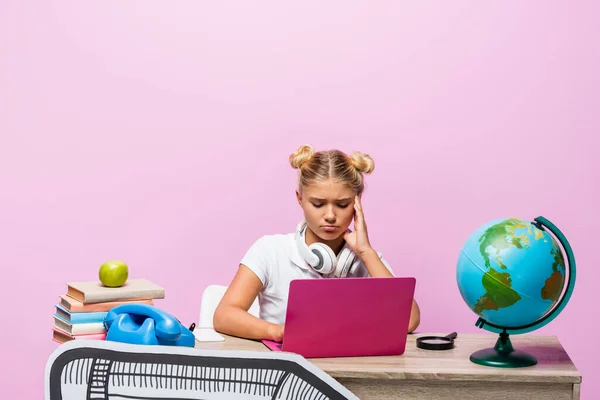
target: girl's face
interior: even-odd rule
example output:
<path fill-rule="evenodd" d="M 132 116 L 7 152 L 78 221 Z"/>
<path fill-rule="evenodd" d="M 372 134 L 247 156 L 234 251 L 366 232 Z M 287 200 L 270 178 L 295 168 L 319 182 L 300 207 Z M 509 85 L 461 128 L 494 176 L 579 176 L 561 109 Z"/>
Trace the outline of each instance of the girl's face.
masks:
<path fill-rule="evenodd" d="M 307 186 L 302 188 L 302 193 L 296 191 L 297 199 L 303 210 L 305 219 L 310 230 L 325 242 L 334 240 L 340 237 L 350 225 L 354 216 L 354 200 L 356 193 L 346 185 L 329 179 L 326 181 L 313 181 Z"/>

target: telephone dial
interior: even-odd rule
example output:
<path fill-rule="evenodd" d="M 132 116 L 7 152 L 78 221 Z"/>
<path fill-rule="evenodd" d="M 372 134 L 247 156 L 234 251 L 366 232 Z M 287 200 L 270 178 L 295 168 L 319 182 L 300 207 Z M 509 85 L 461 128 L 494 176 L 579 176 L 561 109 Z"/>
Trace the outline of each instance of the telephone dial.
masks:
<path fill-rule="evenodd" d="M 194 347 L 195 343 L 195 338 L 192 332 L 194 324 L 189 329 L 183 326 L 178 319 L 166 312 L 152 305 L 144 304 L 124 304 L 112 308 L 106 315 L 103 323 L 107 332 L 106 336 L 106 340 L 133 344 L 179 346 Z"/>

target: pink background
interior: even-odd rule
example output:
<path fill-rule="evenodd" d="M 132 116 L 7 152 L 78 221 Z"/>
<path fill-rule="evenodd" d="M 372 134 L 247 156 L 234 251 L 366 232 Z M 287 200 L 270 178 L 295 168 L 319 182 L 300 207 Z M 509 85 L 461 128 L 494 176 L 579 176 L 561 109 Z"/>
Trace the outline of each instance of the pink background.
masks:
<path fill-rule="evenodd" d="M 399 275 L 415 276 L 423 320 L 418 331 L 477 332 L 475 315 L 464 305 L 456 286 L 455 265 L 461 245 L 473 229 L 493 218 L 511 216 L 532 219 L 541 214 L 558 225 L 572 243 L 579 268 L 575 293 L 566 309 L 554 322 L 536 333 L 557 335 L 583 375 L 582 398 L 593 399 L 600 393 L 593 362 L 600 354 L 592 336 L 597 306 L 592 300 L 600 278 L 597 244 L 599 195 L 598 130 L 600 50 L 597 2 L 390 2 L 305 2 L 293 5 L 267 1 L 258 6 L 245 2 L 167 3 L 159 7 L 147 1 L 33 3 L 15 0 L 0 2 L 0 245 L 3 285 L 1 398 L 42 399 L 44 365 L 55 344 L 51 339 L 52 313 L 66 281 L 96 279 L 99 265 L 107 259 L 124 259 L 130 266 L 131 276 L 148 278 L 166 287 L 166 298 L 156 303 L 188 324 L 198 320 L 200 292 L 210 283 L 227 284 L 248 246 L 262 234 L 292 231 L 302 214 L 294 199 L 296 176 L 286 158 L 300 145 L 307 142 L 319 149 L 361 150 L 372 155 L 377 165 L 367 182 L 364 204 L 372 244 L 385 255 Z"/>

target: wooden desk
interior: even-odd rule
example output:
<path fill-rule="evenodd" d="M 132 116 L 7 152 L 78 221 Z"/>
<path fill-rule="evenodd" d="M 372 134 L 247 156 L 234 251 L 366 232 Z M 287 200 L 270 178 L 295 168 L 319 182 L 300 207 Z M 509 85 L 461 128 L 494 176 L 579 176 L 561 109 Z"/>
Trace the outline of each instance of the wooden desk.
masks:
<path fill-rule="evenodd" d="M 458 334 L 453 350 L 439 351 L 424 350 L 416 348 L 416 337 L 432 334 L 409 334 L 405 355 L 399 356 L 332 358 L 307 359 L 337 380 L 361 399 L 419 399 L 436 400 L 447 399 L 472 400 L 493 399 L 530 400 L 534 399 L 555 400 L 568 400 L 579 399 L 581 376 L 557 338 L 553 336 L 515 335 L 510 337 L 515 348 L 529 352 L 537 358 L 538 364 L 531 367 L 509 369 L 480 366 L 471 362 L 469 357 L 474 351 L 493 346 L 498 336 L 490 333 L 474 334 Z M 195 348 L 233 350 L 270 351 L 260 342 L 227 336 L 224 342 L 196 342 Z"/>

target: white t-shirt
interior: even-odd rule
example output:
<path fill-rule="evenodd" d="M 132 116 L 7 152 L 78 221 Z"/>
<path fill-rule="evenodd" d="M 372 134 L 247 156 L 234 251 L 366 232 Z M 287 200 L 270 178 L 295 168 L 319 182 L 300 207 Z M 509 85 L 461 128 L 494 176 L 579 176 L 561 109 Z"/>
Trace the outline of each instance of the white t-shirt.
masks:
<path fill-rule="evenodd" d="M 246 266 L 255 273 L 264 286 L 258 296 L 260 309 L 259 318 L 277 324 L 284 324 L 285 320 L 290 282 L 294 279 L 322 278 L 324 277 L 312 269 L 301 256 L 297 248 L 294 233 L 266 235 L 258 239 L 249 249 L 240 262 Z M 368 271 L 362 262 L 352 277 L 369 277 Z M 392 269 L 379 252 L 380 259 L 393 275 Z"/>

